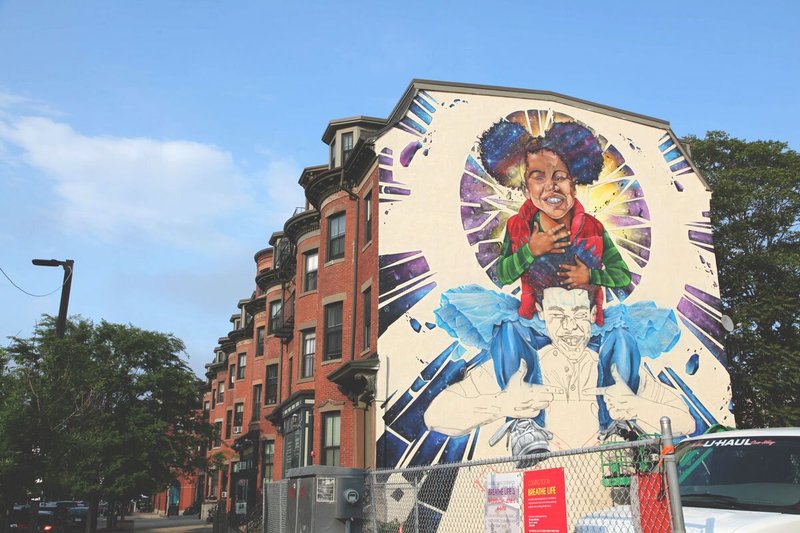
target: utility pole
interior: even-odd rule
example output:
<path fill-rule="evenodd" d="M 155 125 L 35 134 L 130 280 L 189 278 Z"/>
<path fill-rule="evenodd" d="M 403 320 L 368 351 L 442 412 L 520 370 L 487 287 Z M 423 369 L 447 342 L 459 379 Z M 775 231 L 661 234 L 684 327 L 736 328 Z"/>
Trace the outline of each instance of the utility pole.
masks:
<path fill-rule="evenodd" d="M 66 319 L 74 267 L 74 261 L 70 259 L 64 261 L 60 261 L 53 259 L 48 260 L 40 259 L 33 259 L 32 263 L 37 266 L 55 267 L 60 266 L 64 268 L 64 274 L 59 311 L 56 326 L 56 333 L 58 337 L 63 337 L 65 332 Z"/>

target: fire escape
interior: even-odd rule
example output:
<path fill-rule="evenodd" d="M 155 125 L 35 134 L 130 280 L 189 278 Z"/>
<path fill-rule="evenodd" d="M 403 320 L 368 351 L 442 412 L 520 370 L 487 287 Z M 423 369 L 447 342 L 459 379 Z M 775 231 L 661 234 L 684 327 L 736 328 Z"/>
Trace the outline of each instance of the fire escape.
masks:
<path fill-rule="evenodd" d="M 295 247 L 289 238 L 280 233 L 273 234 L 271 242 L 274 248 L 273 270 L 281 282 L 283 299 L 281 305 L 274 315 L 270 316 L 271 330 L 284 343 L 288 343 L 293 336 L 295 320 L 294 306 L 295 296 L 295 283 L 294 278 L 296 267 Z"/>

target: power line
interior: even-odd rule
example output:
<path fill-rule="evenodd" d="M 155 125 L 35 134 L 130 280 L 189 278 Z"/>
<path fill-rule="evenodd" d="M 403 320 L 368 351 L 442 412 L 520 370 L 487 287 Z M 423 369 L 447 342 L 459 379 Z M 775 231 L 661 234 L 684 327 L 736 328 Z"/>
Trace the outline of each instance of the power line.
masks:
<path fill-rule="evenodd" d="M 23 293 L 32 297 L 46 297 L 53 294 L 61 289 L 67 282 L 71 278 L 72 274 L 72 269 L 70 268 L 67 276 L 60 286 L 49 292 L 44 294 L 35 294 L 27 291 L 22 288 L 13 281 L 4 270 L 0 266 L 0 271 L 9 282 L 16 288 Z"/>

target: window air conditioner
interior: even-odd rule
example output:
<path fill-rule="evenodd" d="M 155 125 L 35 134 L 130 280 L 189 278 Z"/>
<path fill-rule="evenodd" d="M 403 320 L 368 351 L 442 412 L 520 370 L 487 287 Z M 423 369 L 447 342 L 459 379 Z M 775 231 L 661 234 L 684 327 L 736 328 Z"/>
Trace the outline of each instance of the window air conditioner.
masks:
<path fill-rule="evenodd" d="M 220 493 L 220 497 L 223 498 L 227 498 L 227 491 L 221 491 Z"/>
<path fill-rule="evenodd" d="M 233 429 L 233 433 L 236 434 L 240 434 L 242 431 L 242 426 L 234 426 Z"/>

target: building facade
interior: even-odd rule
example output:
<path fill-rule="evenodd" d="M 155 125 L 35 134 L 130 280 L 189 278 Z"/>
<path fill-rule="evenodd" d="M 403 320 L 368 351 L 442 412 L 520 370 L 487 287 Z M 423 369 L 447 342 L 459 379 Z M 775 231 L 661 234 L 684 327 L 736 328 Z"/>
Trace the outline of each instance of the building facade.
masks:
<path fill-rule="evenodd" d="M 658 418 L 667 413 L 678 431 L 697 434 L 715 423 L 733 425 L 709 210 L 710 192 L 667 122 L 547 92 L 414 80 L 387 120 L 362 116 L 331 121 L 321 137 L 330 150 L 328 163 L 305 168 L 298 180 L 307 200 L 255 256 L 254 291 L 241 302 L 208 367 L 202 407 L 217 434 L 208 451 L 212 466 L 198 478 L 205 502 L 223 499 L 240 513 L 255 504 L 263 481 L 282 479 L 291 468 L 316 464 L 367 468 L 419 465 L 591 445 L 632 426 L 651 433 Z"/>

